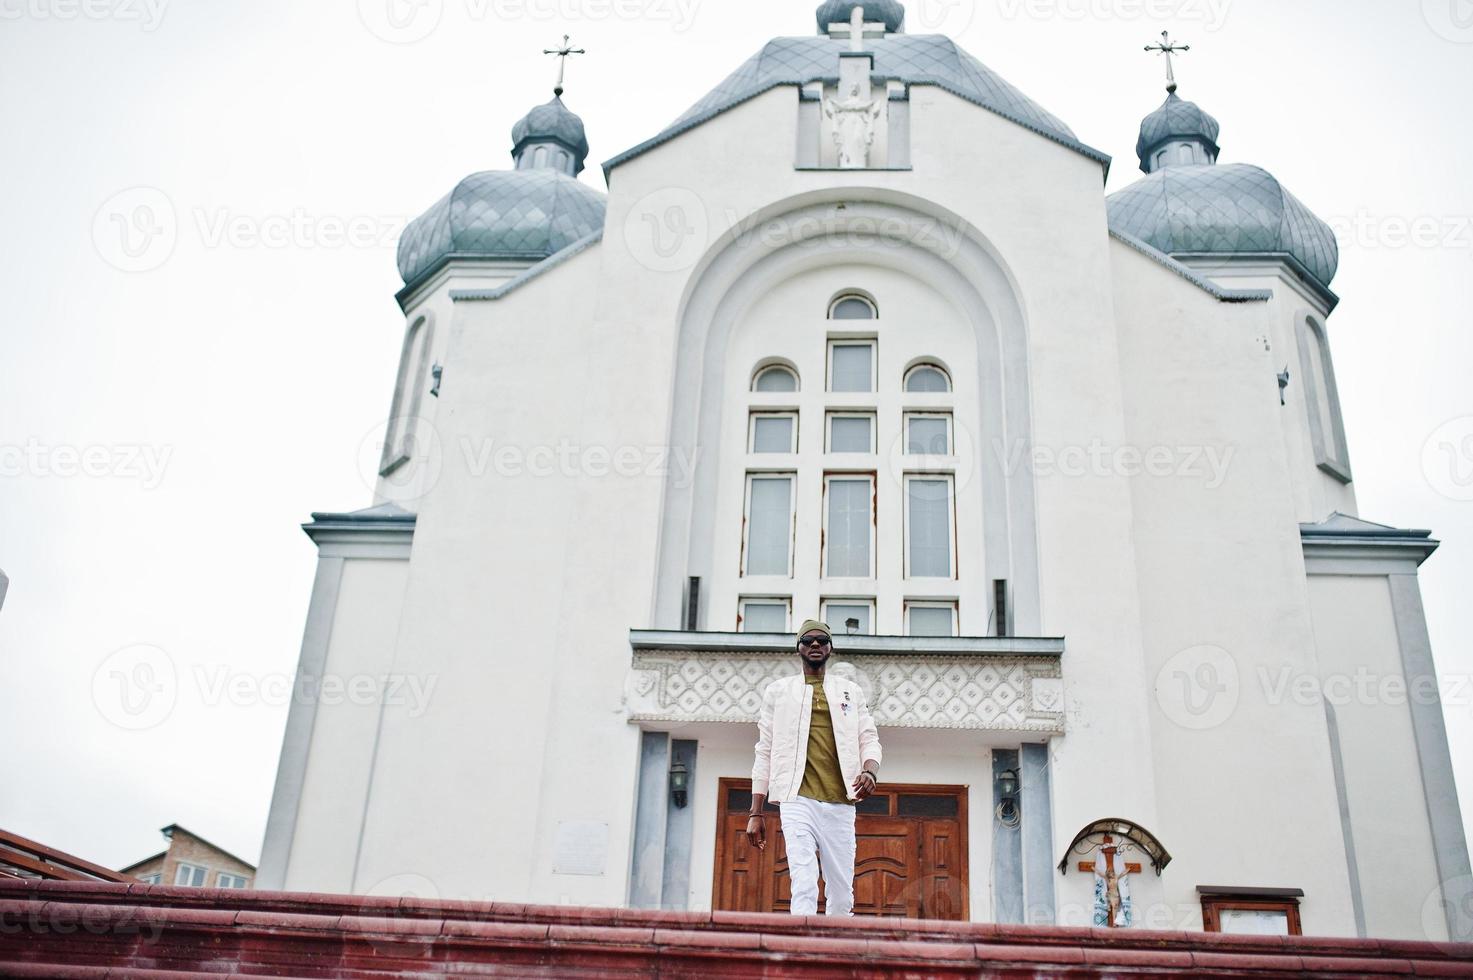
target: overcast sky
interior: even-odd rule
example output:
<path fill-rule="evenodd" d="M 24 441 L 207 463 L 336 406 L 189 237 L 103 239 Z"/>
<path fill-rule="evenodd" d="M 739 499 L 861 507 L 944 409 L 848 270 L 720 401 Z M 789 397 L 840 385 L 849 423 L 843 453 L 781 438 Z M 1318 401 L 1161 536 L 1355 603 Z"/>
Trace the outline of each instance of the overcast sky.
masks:
<path fill-rule="evenodd" d="M 0 827 L 117 868 L 162 849 L 157 828 L 177 821 L 252 862 L 258 858 L 316 556 L 299 526 L 313 510 L 355 509 L 371 502 L 360 446 L 387 412 L 401 337 L 393 247 L 400 228 L 471 171 L 507 167 L 513 121 L 548 96 L 556 66 L 540 53 L 567 32 L 590 53 L 570 64 L 566 102 L 585 119 L 593 151 L 582 180 L 603 189 L 600 162 L 656 133 L 774 35 L 812 34 L 814 1 L 701 0 L 262 0 L 0 0 L 0 268 L 11 313 L 0 346 L 0 565 L 13 581 L 0 620 Z M 1179 63 L 1182 92 L 1222 120 L 1222 161 L 1262 164 L 1342 231 L 1341 306 L 1329 322 L 1362 517 L 1434 531 L 1446 543 L 1421 574 L 1466 817 L 1473 816 L 1473 385 L 1473 188 L 1468 162 L 1473 156 L 1473 2 L 1456 0 L 911 0 L 911 31 L 947 33 L 1114 159 L 1110 191 L 1139 178 L 1133 151 L 1139 120 L 1164 98 L 1162 64 L 1141 50 L 1167 28 L 1194 47 Z M 133 716 L 120 708 L 111 673 L 140 644 L 163 652 L 173 686 L 159 709 Z M 125 246 L 147 229 L 163 230 L 146 249 Z"/>

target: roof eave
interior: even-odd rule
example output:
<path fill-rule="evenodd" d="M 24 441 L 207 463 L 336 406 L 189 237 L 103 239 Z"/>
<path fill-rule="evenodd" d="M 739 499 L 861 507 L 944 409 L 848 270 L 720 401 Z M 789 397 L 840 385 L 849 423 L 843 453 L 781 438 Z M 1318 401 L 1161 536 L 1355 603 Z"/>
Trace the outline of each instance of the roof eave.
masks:
<path fill-rule="evenodd" d="M 1232 303 L 1267 302 L 1273 298 L 1270 290 L 1250 290 L 1228 289 L 1199 274 L 1178 260 L 1131 235 L 1112 228 L 1108 231 L 1111 236 L 1202 290 L 1221 302 Z"/>

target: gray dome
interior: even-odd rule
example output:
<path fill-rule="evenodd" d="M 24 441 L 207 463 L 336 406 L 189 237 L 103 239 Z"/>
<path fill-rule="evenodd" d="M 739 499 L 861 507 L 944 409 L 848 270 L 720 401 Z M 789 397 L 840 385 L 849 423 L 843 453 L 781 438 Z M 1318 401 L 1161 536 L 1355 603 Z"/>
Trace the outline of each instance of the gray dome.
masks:
<path fill-rule="evenodd" d="M 400 239 L 397 256 L 400 275 L 408 286 L 416 285 L 448 259 L 462 257 L 542 260 L 603 228 L 606 200 L 604 194 L 558 171 L 546 168 L 512 171 L 490 171 L 470 175 L 422 215 L 410 222 Z"/>
<path fill-rule="evenodd" d="M 1323 287 L 1328 288 L 1338 269 L 1338 246 L 1333 230 L 1263 169 L 1245 164 L 1170 167 L 1153 173 L 1106 199 L 1110 228 L 1141 240 L 1167 254 L 1199 253 L 1218 254 L 1288 254 L 1297 260 Z"/>
<path fill-rule="evenodd" d="M 905 10 L 900 0 L 826 0 L 816 10 L 816 19 L 819 34 L 826 35 L 830 24 L 849 22 L 853 8 L 861 5 L 864 9 L 864 20 L 869 23 L 884 22 L 886 32 L 895 33 L 902 29 L 905 16 Z"/>
<path fill-rule="evenodd" d="M 584 125 L 580 117 L 569 110 L 557 95 L 549 102 L 534 108 L 514 125 L 512 132 L 513 146 L 512 153 L 514 157 L 529 143 L 548 141 L 560 143 L 575 156 L 574 174 L 582 170 L 589 148 Z"/>
<path fill-rule="evenodd" d="M 1195 104 L 1181 99 L 1173 91 L 1161 106 L 1143 119 L 1136 148 L 1143 170 L 1149 171 L 1147 163 L 1152 153 L 1162 144 L 1175 139 L 1195 139 L 1207 143 L 1214 159 L 1219 151 L 1217 140 L 1220 133 L 1220 125 L 1218 121 Z"/>

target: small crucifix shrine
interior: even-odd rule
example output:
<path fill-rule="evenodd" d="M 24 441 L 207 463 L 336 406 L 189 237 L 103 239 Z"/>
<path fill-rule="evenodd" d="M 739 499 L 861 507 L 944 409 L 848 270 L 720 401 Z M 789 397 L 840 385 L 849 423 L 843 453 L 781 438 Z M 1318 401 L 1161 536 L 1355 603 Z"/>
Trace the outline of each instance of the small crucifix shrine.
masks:
<path fill-rule="evenodd" d="M 838 40 L 848 40 L 849 48 L 839 54 L 839 76 L 837 85 L 825 84 L 822 101 L 820 160 L 822 165 L 844 169 L 860 169 L 886 165 L 887 91 L 885 86 L 876 86 L 871 78 L 874 61 L 873 54 L 865 50 L 867 40 L 882 39 L 886 32 L 884 23 L 864 23 L 864 7 L 856 5 L 852 10 L 850 22 L 830 24 L 829 37 Z"/>
<path fill-rule="evenodd" d="M 1109 834 L 1104 834 L 1094 861 L 1078 863 L 1078 870 L 1095 874 L 1093 925 L 1114 928 L 1130 926 L 1133 918 L 1128 876 L 1140 874 L 1141 864 L 1122 860 L 1125 852 L 1130 849 L 1128 844 L 1122 844 Z"/>

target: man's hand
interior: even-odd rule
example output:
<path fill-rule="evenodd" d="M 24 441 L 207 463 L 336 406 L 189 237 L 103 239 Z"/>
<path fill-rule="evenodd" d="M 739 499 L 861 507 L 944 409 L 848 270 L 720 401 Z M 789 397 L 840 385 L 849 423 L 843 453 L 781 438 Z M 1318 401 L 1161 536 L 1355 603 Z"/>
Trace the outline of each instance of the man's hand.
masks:
<path fill-rule="evenodd" d="M 766 838 L 765 831 L 765 818 L 761 815 L 751 815 L 747 823 L 746 832 L 749 843 L 760 851 L 765 849 Z"/>
<path fill-rule="evenodd" d="M 875 790 L 877 783 L 876 777 L 868 770 L 862 770 L 852 785 L 857 800 L 863 800 L 869 797 Z"/>

